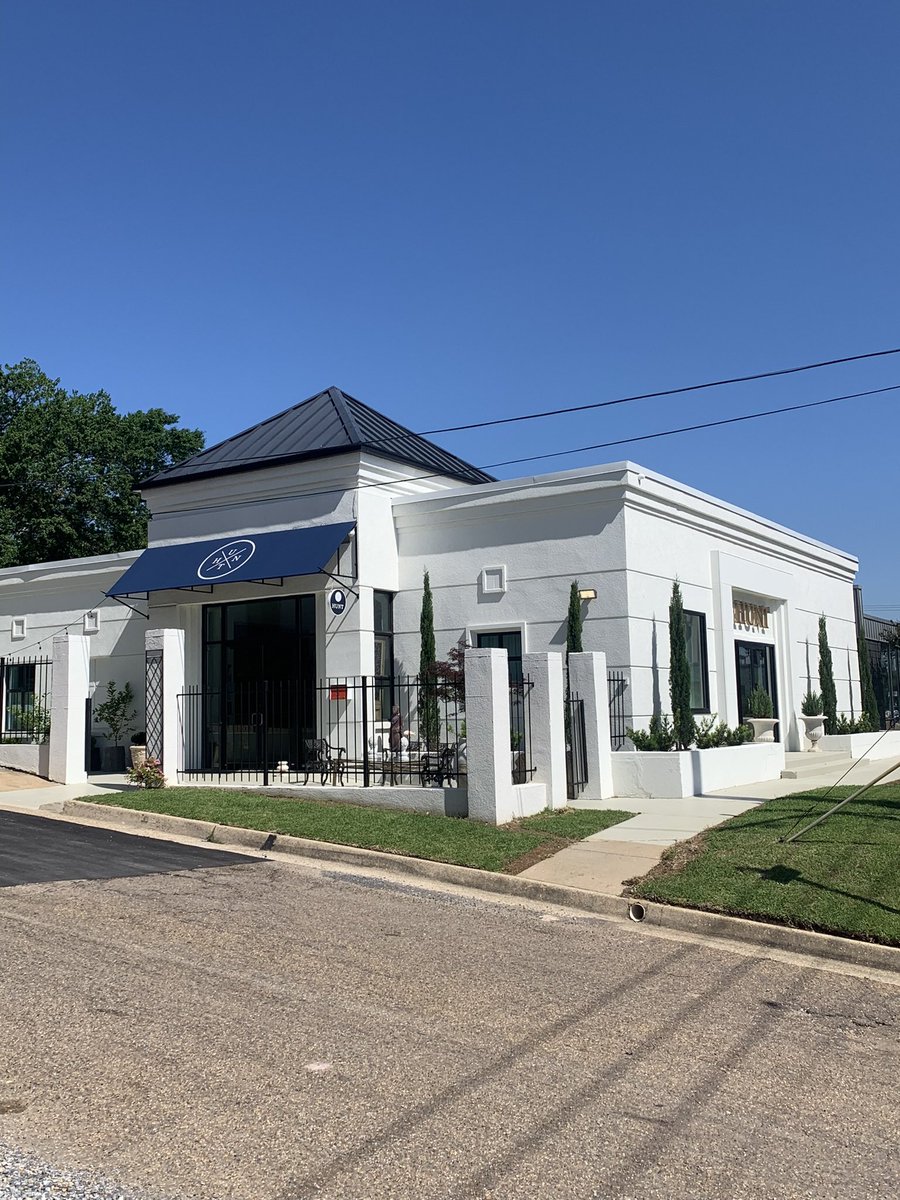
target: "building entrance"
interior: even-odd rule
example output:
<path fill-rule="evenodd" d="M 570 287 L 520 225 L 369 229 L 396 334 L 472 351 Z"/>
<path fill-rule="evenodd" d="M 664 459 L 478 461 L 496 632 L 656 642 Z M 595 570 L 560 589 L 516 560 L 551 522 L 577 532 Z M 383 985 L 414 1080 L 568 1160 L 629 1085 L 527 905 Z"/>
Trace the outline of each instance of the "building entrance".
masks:
<path fill-rule="evenodd" d="M 303 738 L 312 736 L 315 726 L 315 596 L 309 595 L 204 607 L 204 678 L 202 692 L 202 765 L 205 770 L 241 771 L 298 759 Z"/>
<path fill-rule="evenodd" d="M 765 691 L 771 698 L 774 718 L 779 716 L 774 647 L 771 643 L 747 642 L 735 642 L 739 719 L 742 724 L 749 715 L 749 700 L 751 692 L 758 687 Z M 778 725 L 775 729 L 776 740 L 778 740 Z"/>

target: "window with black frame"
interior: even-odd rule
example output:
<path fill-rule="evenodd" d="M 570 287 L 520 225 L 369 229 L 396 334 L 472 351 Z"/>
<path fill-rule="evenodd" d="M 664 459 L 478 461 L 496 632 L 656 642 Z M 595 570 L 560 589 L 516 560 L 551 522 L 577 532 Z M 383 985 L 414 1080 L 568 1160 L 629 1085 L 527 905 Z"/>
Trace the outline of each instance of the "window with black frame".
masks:
<path fill-rule="evenodd" d="M 478 648 L 489 648 L 506 649 L 508 658 L 508 673 L 510 683 L 520 684 L 523 677 L 522 656 L 523 652 L 522 641 L 522 633 L 519 629 L 510 631 L 489 631 L 476 633 L 476 644 Z"/>
<path fill-rule="evenodd" d="M 686 647 L 690 671 L 691 691 L 691 712 L 696 713 L 709 713 L 709 689 L 706 618 L 702 612 L 684 611 Z"/>
<path fill-rule="evenodd" d="M 389 721 L 393 700 L 394 654 L 393 611 L 393 593 L 383 591 L 374 591 L 374 665 L 375 687 L 375 721 Z"/>

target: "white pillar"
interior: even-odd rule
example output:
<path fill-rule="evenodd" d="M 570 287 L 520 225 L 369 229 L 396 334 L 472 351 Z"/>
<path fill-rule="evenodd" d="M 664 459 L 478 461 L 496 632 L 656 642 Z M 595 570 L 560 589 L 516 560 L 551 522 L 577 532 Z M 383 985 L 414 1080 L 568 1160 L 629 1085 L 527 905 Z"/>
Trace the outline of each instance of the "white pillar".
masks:
<path fill-rule="evenodd" d="M 465 658 L 468 812 L 469 818 L 499 825 L 514 818 L 513 791 L 511 767 L 508 670 L 507 651 L 498 649 L 467 649 Z"/>
<path fill-rule="evenodd" d="M 76 784 L 86 782 L 86 704 L 89 694 L 89 639 L 82 635 L 61 635 L 53 638 L 52 660 L 51 723 L 49 741 L 49 778 L 57 783 Z"/>
<path fill-rule="evenodd" d="M 170 783 L 178 783 L 178 772 L 183 769 L 184 757 L 184 734 L 182 726 L 182 715 L 179 711 L 179 697 L 185 690 L 185 650 L 183 629 L 164 629 L 148 630 L 145 635 L 145 651 L 162 652 L 162 767 Z"/>
<path fill-rule="evenodd" d="M 531 756 L 534 769 L 533 782 L 542 783 L 546 786 L 547 806 L 553 809 L 564 808 L 567 804 L 566 752 L 565 746 L 564 685 L 563 655 L 559 653 L 530 653 L 523 655 L 523 672 L 534 684 L 530 699 L 531 737 Z"/>
<path fill-rule="evenodd" d="M 600 651 L 569 654 L 569 684 L 571 693 L 580 696 L 584 703 L 586 746 L 588 765 L 588 782 L 580 797 L 584 800 L 608 799 L 614 795 L 606 659 L 606 655 Z"/>

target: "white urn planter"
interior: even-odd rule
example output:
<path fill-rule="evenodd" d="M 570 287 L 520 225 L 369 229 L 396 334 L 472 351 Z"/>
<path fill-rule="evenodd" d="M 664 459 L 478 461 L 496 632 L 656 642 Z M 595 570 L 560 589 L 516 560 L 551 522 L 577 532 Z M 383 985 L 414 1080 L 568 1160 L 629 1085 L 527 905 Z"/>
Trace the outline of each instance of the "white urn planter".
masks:
<path fill-rule="evenodd" d="M 825 718 L 823 714 L 815 715 L 800 714 L 800 719 L 803 723 L 806 737 L 810 743 L 809 752 L 816 752 L 819 748 L 818 743 L 823 736 L 825 731 Z"/>
<path fill-rule="evenodd" d="M 778 722 L 778 718 L 755 718 L 749 717 L 746 722 L 752 726 L 754 731 L 754 743 L 773 743 L 775 739 L 774 729 Z"/>

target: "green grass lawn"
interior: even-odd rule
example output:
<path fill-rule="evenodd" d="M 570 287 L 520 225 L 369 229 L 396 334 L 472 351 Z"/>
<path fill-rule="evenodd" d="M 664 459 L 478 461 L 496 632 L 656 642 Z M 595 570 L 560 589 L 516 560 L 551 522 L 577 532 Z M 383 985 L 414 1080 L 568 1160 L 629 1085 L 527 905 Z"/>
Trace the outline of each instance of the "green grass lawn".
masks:
<path fill-rule="evenodd" d="M 313 839 L 488 870 L 514 873 L 578 840 L 631 817 L 632 813 L 608 810 L 568 810 L 541 814 L 498 828 L 462 819 L 325 801 L 304 796 L 293 799 L 249 791 L 198 787 L 137 790 L 84 797 L 86 801 Z"/>
<path fill-rule="evenodd" d="M 802 794 L 772 800 L 667 851 L 659 865 L 630 889 L 635 896 L 893 944 L 900 945 L 900 785 L 877 786 L 790 845 L 777 840 L 814 817 L 854 790 L 848 787 Z"/>

